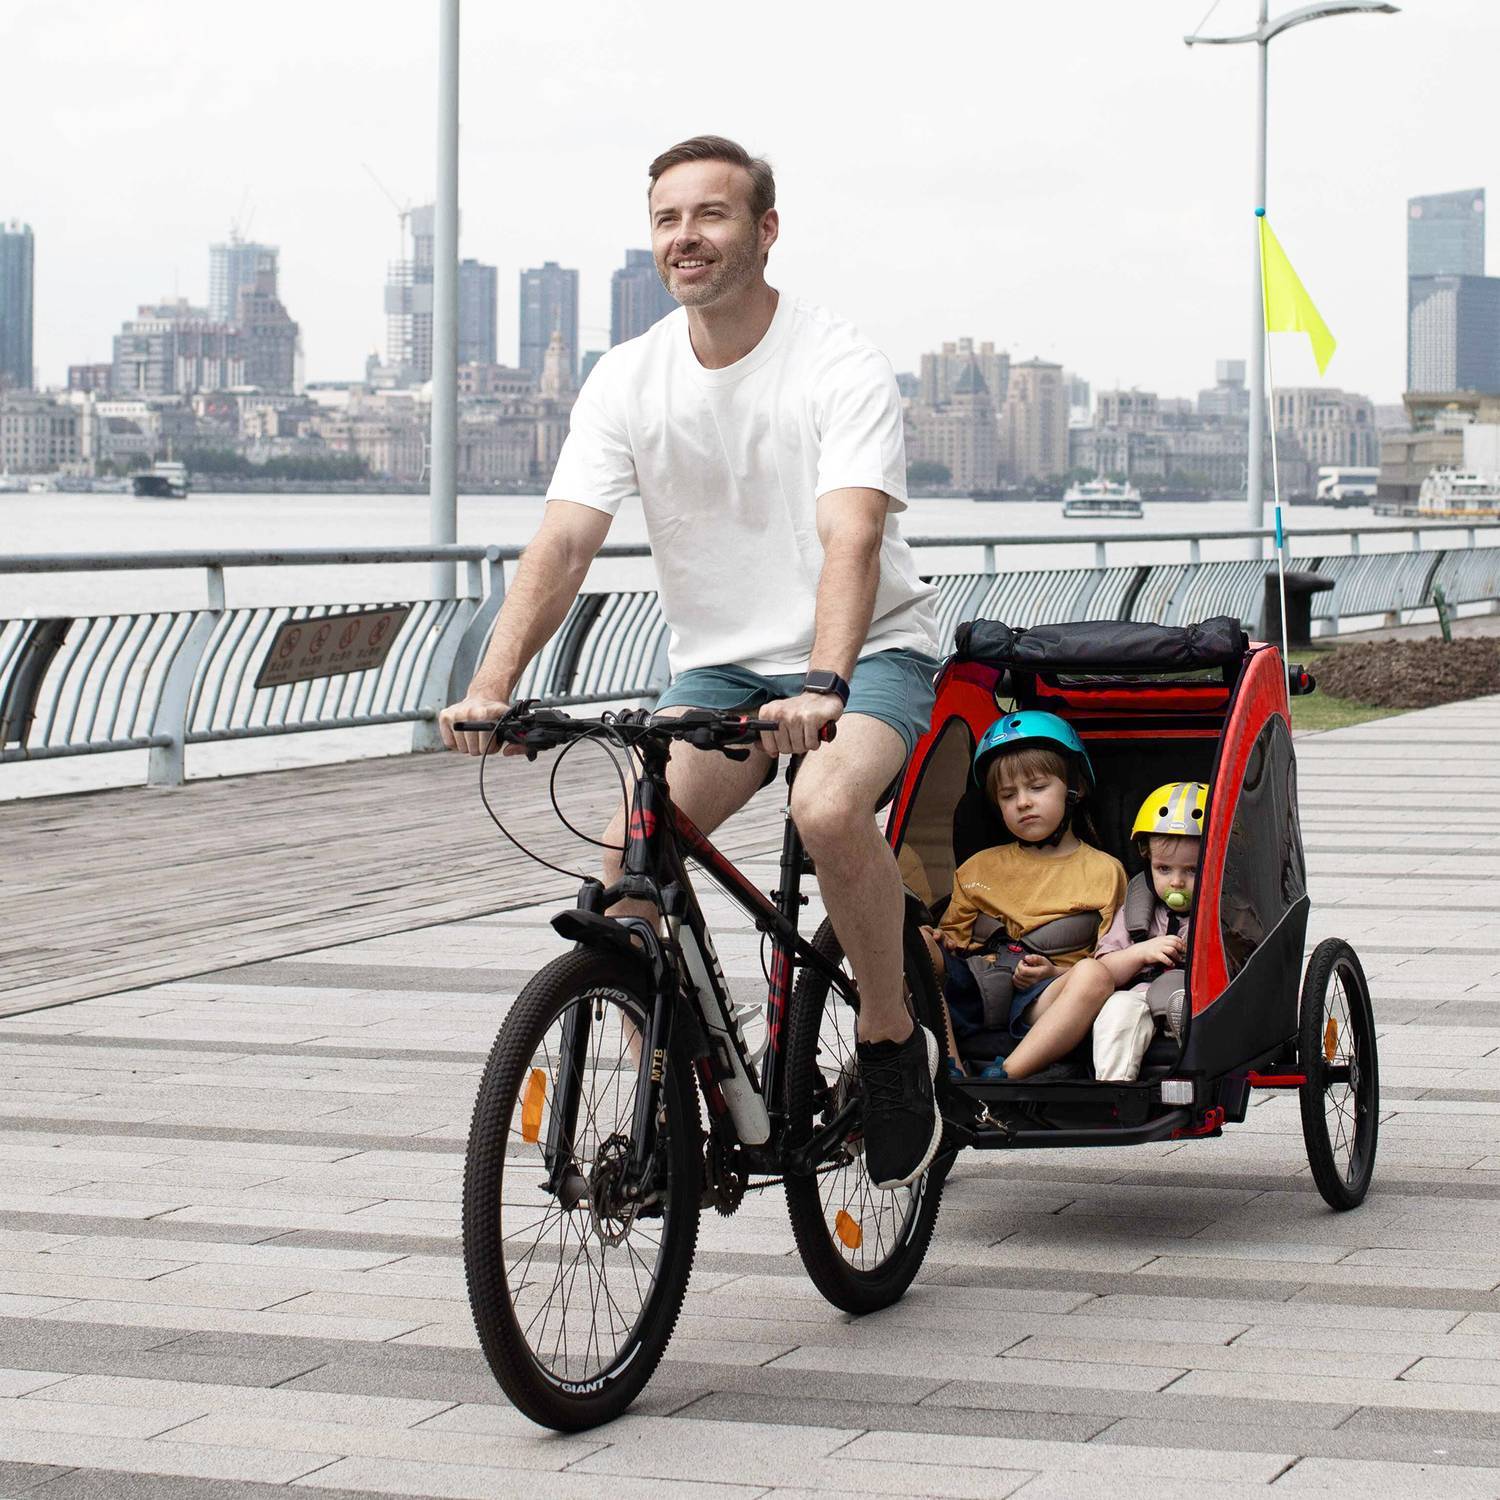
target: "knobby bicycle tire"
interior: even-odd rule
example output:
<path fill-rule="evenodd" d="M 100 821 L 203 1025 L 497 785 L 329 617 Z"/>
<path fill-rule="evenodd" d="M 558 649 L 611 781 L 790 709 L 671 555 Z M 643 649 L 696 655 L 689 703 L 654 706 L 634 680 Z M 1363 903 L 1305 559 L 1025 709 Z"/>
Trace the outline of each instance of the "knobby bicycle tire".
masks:
<path fill-rule="evenodd" d="M 823 1296 L 836 1306 L 855 1315 L 876 1311 L 898 1301 L 919 1271 L 935 1227 L 946 1168 L 935 1164 L 910 1186 L 888 1194 L 872 1186 L 864 1169 L 862 1147 L 851 1140 L 852 1166 L 786 1178 L 786 1200 L 797 1247 L 808 1274 Z M 789 1008 L 785 1079 L 788 1134 L 792 1141 L 804 1141 L 858 1082 L 852 1070 L 855 1013 L 811 967 L 803 969 Z M 915 1019 L 933 1032 L 945 1054 L 945 1028 L 931 962 L 915 920 L 906 920 L 903 935 L 903 961 L 907 991 Z M 836 962 L 843 961 L 842 947 L 826 919 L 811 940 L 821 953 Z"/>
<path fill-rule="evenodd" d="M 660 1226 L 651 1256 L 654 1271 L 632 1325 L 628 1311 L 619 1318 L 628 1331 L 607 1359 L 600 1338 L 600 1369 L 575 1379 L 550 1367 L 528 1338 L 515 1300 L 546 1279 L 547 1257 L 535 1283 L 529 1283 L 531 1256 L 522 1256 L 514 1288 L 508 1275 L 506 1243 L 517 1235 L 505 1227 L 523 1213 L 542 1212 L 542 1225 L 557 1220 L 557 1265 L 577 1242 L 561 1315 L 566 1365 L 568 1305 L 581 1257 L 593 1282 L 595 1246 L 602 1269 L 608 1254 L 596 1212 L 595 1171 L 582 1204 L 567 1208 L 561 1194 L 547 1197 L 541 1152 L 543 1100 L 547 1095 L 546 1064 L 538 1065 L 538 1051 L 570 1006 L 588 1005 L 591 1033 L 605 1031 L 604 1004 L 620 1008 L 620 1038 L 645 1021 L 649 983 L 643 970 L 621 955 L 578 949 L 547 964 L 522 989 L 492 1048 L 477 1095 L 466 1156 L 463 1195 L 463 1251 L 470 1303 L 483 1352 L 504 1393 L 529 1418 L 560 1431 L 582 1430 L 616 1418 L 629 1406 L 653 1374 L 675 1327 L 690 1276 L 699 1224 L 701 1167 L 699 1115 L 691 1068 L 678 1045 L 671 1047 L 664 1072 L 659 1150 L 666 1169 L 660 1216 L 632 1218 L 622 1244 L 642 1225 Z M 601 1301 L 615 1333 L 607 1269 L 603 1269 L 604 1297 L 594 1292 L 596 1322 Z M 594 1114 L 573 1130 L 580 1168 Z M 507 1180 L 518 1198 L 529 1191 L 541 1204 L 507 1208 Z M 620 1149 L 617 1135 L 596 1151 L 596 1161 Z M 559 1268 L 549 1297 L 554 1300 L 566 1273 Z M 519 1108 L 522 1122 L 519 1140 L 513 1125 Z M 621 1050 L 616 1076 L 627 1075 Z M 539 1314 L 527 1306 L 532 1325 Z"/>

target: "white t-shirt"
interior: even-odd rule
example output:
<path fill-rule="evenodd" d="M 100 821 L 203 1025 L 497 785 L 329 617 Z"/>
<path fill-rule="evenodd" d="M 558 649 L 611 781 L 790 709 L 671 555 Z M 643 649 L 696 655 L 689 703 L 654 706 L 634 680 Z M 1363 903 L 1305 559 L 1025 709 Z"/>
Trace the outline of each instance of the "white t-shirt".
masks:
<path fill-rule="evenodd" d="M 860 656 L 899 647 L 936 654 L 935 589 L 921 581 L 893 513 L 907 508 L 901 402 L 889 361 L 852 327 L 819 308 L 782 295 L 767 334 L 746 356 L 724 369 L 705 369 L 693 353 L 685 310 L 674 311 L 643 335 L 611 349 L 595 366 L 579 395 L 547 498 L 574 501 L 613 515 L 624 500 L 640 496 L 658 576 L 662 610 L 670 628 L 669 657 L 674 676 L 693 666 L 738 665 L 766 675 L 806 671 L 813 643 L 816 592 L 824 557 L 816 526 L 816 500 L 830 491 L 853 486 L 881 490 L 889 499 L 872 622 Z"/>

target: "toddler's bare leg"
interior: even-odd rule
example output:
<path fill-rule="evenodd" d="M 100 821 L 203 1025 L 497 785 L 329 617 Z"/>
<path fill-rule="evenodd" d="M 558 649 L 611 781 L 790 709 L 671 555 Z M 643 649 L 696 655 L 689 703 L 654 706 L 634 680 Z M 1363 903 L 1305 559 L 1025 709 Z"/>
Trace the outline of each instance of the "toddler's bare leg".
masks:
<path fill-rule="evenodd" d="M 1037 1018 L 1026 1036 L 1005 1060 L 1006 1076 L 1012 1079 L 1023 1078 L 1062 1058 L 1087 1036 L 1101 1008 L 1114 990 L 1114 981 L 1104 966 L 1093 959 L 1083 959 L 1057 980 L 1033 1003 Z"/>

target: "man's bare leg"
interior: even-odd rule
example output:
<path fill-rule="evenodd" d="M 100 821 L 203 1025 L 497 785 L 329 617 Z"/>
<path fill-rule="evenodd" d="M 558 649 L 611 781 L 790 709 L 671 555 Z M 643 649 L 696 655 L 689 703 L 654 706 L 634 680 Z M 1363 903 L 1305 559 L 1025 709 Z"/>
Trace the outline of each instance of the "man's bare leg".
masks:
<path fill-rule="evenodd" d="M 869 715 L 853 713 L 839 719 L 837 738 L 808 755 L 798 773 L 792 796 L 792 816 L 817 866 L 821 896 L 860 987 L 861 1003 L 858 1028 L 859 1041 L 905 1041 L 913 1029 L 904 999 L 902 948 L 904 894 L 895 856 L 876 826 L 874 815 L 879 797 L 899 771 L 907 753 L 901 737 L 891 726 Z"/>

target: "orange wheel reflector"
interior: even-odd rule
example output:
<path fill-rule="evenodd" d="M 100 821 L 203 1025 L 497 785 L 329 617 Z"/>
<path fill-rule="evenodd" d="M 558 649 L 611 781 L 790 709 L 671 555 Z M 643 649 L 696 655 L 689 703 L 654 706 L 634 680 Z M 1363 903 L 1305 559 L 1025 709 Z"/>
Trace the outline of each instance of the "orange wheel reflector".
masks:
<path fill-rule="evenodd" d="M 1324 1056 L 1327 1061 L 1333 1061 L 1337 1054 L 1339 1037 L 1339 1030 L 1337 1020 L 1330 1016 L 1326 1023 L 1323 1041 Z"/>
<path fill-rule="evenodd" d="M 835 1225 L 836 1234 L 843 1245 L 852 1250 L 860 1249 L 862 1243 L 863 1235 L 861 1226 L 842 1208 L 836 1216 Z"/>
<path fill-rule="evenodd" d="M 534 1068 L 531 1072 L 525 1088 L 522 1106 L 522 1138 L 528 1143 L 535 1143 L 539 1136 L 547 1085 L 547 1075 L 542 1069 Z"/>

